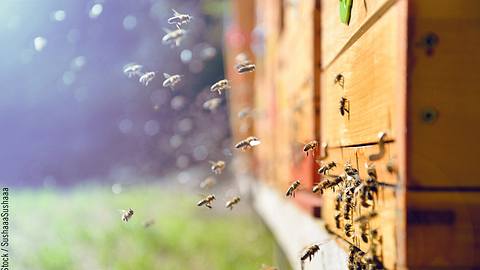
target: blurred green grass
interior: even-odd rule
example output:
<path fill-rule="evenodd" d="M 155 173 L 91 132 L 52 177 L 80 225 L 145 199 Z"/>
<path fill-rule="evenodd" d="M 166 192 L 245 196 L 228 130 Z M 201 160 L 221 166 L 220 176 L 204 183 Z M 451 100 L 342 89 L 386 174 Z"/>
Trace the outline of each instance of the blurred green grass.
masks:
<path fill-rule="evenodd" d="M 131 188 L 119 194 L 113 194 L 109 187 L 98 187 L 78 188 L 69 191 L 39 190 L 28 190 L 14 191 L 11 198 L 12 225 L 11 230 L 11 257 L 12 269 L 60 269 L 113 269 L 117 270 L 166 269 L 258 269 L 262 263 L 271 263 L 274 245 L 272 236 L 252 212 L 245 206 L 229 211 L 224 209 L 224 202 L 217 197 L 213 210 L 200 208 L 195 205 L 199 198 L 196 194 L 178 191 L 158 186 L 147 186 Z M 120 209 L 127 209 L 131 207 L 136 212 L 128 223 L 122 222 Z M 144 228 L 143 223 L 149 219 L 155 219 L 155 224 L 148 228 Z"/>

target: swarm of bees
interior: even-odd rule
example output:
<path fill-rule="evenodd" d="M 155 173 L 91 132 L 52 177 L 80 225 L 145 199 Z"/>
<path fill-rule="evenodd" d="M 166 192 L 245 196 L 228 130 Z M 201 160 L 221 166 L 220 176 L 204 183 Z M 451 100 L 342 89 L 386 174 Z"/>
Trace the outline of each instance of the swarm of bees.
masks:
<path fill-rule="evenodd" d="M 239 142 L 235 145 L 235 148 L 245 150 L 251 148 L 260 144 L 261 142 L 258 138 L 253 136 L 250 136 L 245 139 Z"/>
<path fill-rule="evenodd" d="M 127 222 L 131 219 L 134 213 L 134 212 L 130 207 L 128 210 L 124 210 L 122 216 L 122 221 Z"/>

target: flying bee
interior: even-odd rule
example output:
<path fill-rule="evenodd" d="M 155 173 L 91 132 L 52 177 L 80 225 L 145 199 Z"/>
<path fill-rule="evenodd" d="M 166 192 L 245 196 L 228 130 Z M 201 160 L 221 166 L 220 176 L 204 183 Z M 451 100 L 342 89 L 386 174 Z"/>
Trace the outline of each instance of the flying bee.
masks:
<path fill-rule="evenodd" d="M 186 30 L 178 28 L 179 29 L 171 30 L 164 28 L 164 30 L 166 33 L 162 38 L 162 43 L 165 44 L 170 44 L 172 48 L 173 47 L 177 46 L 178 47 L 185 36 L 187 32 Z"/>
<path fill-rule="evenodd" d="M 253 136 L 250 136 L 245 139 L 239 142 L 235 145 L 235 148 L 245 150 L 251 148 L 260 144 L 261 143 L 259 139 Z"/>
<path fill-rule="evenodd" d="M 200 188 L 204 189 L 207 188 L 211 188 L 214 184 L 215 186 L 216 180 L 215 178 L 210 176 L 211 177 L 207 177 L 205 180 L 200 183 Z"/>
<path fill-rule="evenodd" d="M 336 227 L 337 229 L 341 229 L 341 214 L 339 213 L 337 213 L 334 218 L 335 220 Z"/>
<path fill-rule="evenodd" d="M 224 79 L 222 80 L 221 80 L 212 85 L 210 89 L 211 92 L 218 92 L 220 96 L 222 93 L 222 91 L 230 89 L 231 87 L 228 80 Z"/>
<path fill-rule="evenodd" d="M 203 108 L 210 111 L 215 111 L 221 103 L 222 101 L 222 99 L 218 98 L 213 98 L 208 100 L 203 103 Z"/>
<path fill-rule="evenodd" d="M 345 97 L 341 97 L 340 102 L 340 109 L 339 107 L 340 113 L 343 117 L 345 113 L 346 111 L 349 115 L 349 106 L 350 106 L 349 102 Z"/>
<path fill-rule="evenodd" d="M 325 190 L 331 186 L 332 182 L 328 179 L 324 179 L 313 187 L 312 192 L 315 193 L 319 191 L 322 195 L 324 191 Z"/>
<path fill-rule="evenodd" d="M 295 192 L 300 185 L 301 184 L 299 180 L 297 180 L 291 184 L 286 193 L 286 197 L 293 197 L 291 196 L 295 197 Z"/>
<path fill-rule="evenodd" d="M 207 196 L 204 199 L 200 200 L 197 204 L 197 206 L 205 206 L 210 209 L 212 208 L 211 203 L 216 199 L 215 196 L 216 195 L 211 194 Z"/>
<path fill-rule="evenodd" d="M 319 168 L 318 173 L 318 174 L 322 174 L 327 175 L 329 170 L 330 170 L 335 167 L 336 167 L 336 163 L 333 161 L 329 163 L 324 165 L 323 166 Z"/>
<path fill-rule="evenodd" d="M 310 151 L 314 152 L 318 145 L 318 142 L 315 140 L 314 140 L 310 142 L 306 144 L 305 143 L 303 150 L 306 154 L 308 157 L 308 152 Z"/>
<path fill-rule="evenodd" d="M 147 85 L 153 80 L 156 75 L 155 72 L 147 72 L 140 76 L 139 81 L 139 82 L 145 86 L 149 86 Z"/>
<path fill-rule="evenodd" d="M 127 222 L 130 220 L 134 213 L 134 212 L 130 207 L 129 210 L 123 210 L 122 219 L 122 221 Z"/>
<path fill-rule="evenodd" d="M 344 88 L 344 76 L 341 74 L 337 74 L 334 80 L 334 84 L 338 84 L 340 87 Z"/>
<path fill-rule="evenodd" d="M 146 220 L 143 224 L 144 228 L 148 228 L 155 224 L 155 220 L 153 219 L 148 219 L 150 220 Z"/>
<path fill-rule="evenodd" d="M 315 244 L 313 244 L 304 250 L 302 255 L 300 259 L 303 265 L 304 261 L 308 258 L 310 262 L 312 258 L 320 249 L 319 245 Z"/>
<path fill-rule="evenodd" d="M 255 71 L 255 64 L 252 63 L 247 60 L 247 61 L 242 63 L 238 63 L 235 67 L 238 73 L 241 74 Z"/>
<path fill-rule="evenodd" d="M 352 166 L 349 162 L 346 162 L 344 166 L 344 170 L 347 175 L 352 177 L 356 175 L 358 175 L 358 170 Z"/>
<path fill-rule="evenodd" d="M 209 161 L 209 162 L 211 165 L 211 170 L 216 174 L 221 174 L 224 169 L 225 169 L 226 165 L 225 161 L 220 160 L 218 161 Z"/>
<path fill-rule="evenodd" d="M 164 86 L 162 87 L 168 87 L 172 90 L 174 90 L 175 86 L 181 81 L 182 77 L 182 75 L 177 75 L 179 74 L 172 75 L 165 73 L 163 73 L 164 78 L 165 78 L 162 85 Z"/>
<path fill-rule="evenodd" d="M 230 209 L 231 210 L 232 210 L 234 205 L 239 203 L 240 202 L 240 198 L 238 197 L 233 197 L 231 200 L 227 201 L 225 207 Z"/>
<path fill-rule="evenodd" d="M 173 9 L 172 9 L 174 16 L 170 18 L 169 18 L 167 22 L 170 24 L 174 24 L 178 27 L 176 28 L 180 28 L 180 26 L 184 24 L 188 24 L 193 17 L 187 14 L 182 14 Z"/>
<path fill-rule="evenodd" d="M 123 69 L 123 73 L 128 76 L 128 78 L 134 77 L 137 76 L 142 76 L 143 74 L 141 70 L 142 70 L 143 66 L 138 64 L 132 63 L 125 65 Z"/>

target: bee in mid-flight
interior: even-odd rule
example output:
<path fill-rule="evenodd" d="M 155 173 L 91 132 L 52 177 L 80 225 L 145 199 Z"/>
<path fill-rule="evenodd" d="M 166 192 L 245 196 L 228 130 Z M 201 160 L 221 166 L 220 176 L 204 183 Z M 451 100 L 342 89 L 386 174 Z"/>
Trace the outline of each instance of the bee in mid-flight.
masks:
<path fill-rule="evenodd" d="M 348 100 L 344 97 L 341 97 L 340 102 L 340 104 L 339 111 L 340 109 L 340 113 L 343 117 L 344 116 L 346 112 L 347 113 L 349 114 L 350 113 L 349 110 L 350 104 Z"/>
<path fill-rule="evenodd" d="M 300 185 L 301 184 L 299 180 L 297 180 L 291 184 L 286 193 L 286 197 L 295 197 L 295 192 L 298 188 Z"/>
<path fill-rule="evenodd" d="M 180 28 L 180 26 L 184 24 L 188 24 L 193 17 L 187 14 L 182 14 L 173 9 L 172 10 L 174 14 L 173 17 L 169 18 L 168 21 L 169 24 L 174 24 L 178 27 L 176 28 Z"/>
<path fill-rule="evenodd" d="M 206 188 L 210 188 L 214 185 L 216 184 L 216 179 L 214 177 L 210 176 L 205 179 L 205 180 L 200 183 L 200 188 L 204 189 Z"/>
<path fill-rule="evenodd" d="M 149 86 L 148 85 L 154 78 L 156 74 L 154 73 L 156 72 L 147 72 L 140 76 L 139 81 L 139 82 L 145 86 Z"/>
<path fill-rule="evenodd" d="M 217 92 L 221 95 L 223 91 L 231 88 L 231 87 L 228 80 L 224 79 L 222 80 L 221 80 L 212 85 L 210 89 L 211 92 Z"/>
<path fill-rule="evenodd" d="M 144 228 L 148 228 L 155 224 L 155 220 L 153 219 L 148 219 L 150 220 L 146 220 L 143 224 Z"/>
<path fill-rule="evenodd" d="M 306 144 L 305 143 L 303 150 L 306 154 L 308 157 L 308 152 L 311 151 L 315 151 L 316 147 L 318 146 L 318 142 L 315 140 L 314 140 L 310 142 Z"/>
<path fill-rule="evenodd" d="M 314 244 L 303 250 L 303 252 L 300 258 L 301 262 L 301 269 L 303 270 L 304 268 L 304 266 L 305 262 L 308 258 L 310 262 L 311 261 L 314 255 L 320 250 L 320 246 L 318 244 Z"/>
<path fill-rule="evenodd" d="M 327 175 L 329 171 L 330 170 L 334 168 L 335 166 L 336 168 L 336 163 L 333 161 L 331 162 L 327 164 L 326 164 L 319 168 L 318 173 L 318 174 L 322 174 Z"/>
<path fill-rule="evenodd" d="M 132 63 L 128 64 L 123 67 L 123 73 L 129 78 L 131 78 L 137 76 L 139 77 L 143 75 L 142 68 L 143 70 L 143 66 L 138 64 Z"/>
<path fill-rule="evenodd" d="M 222 101 L 222 99 L 218 98 L 213 98 L 208 100 L 203 103 L 203 108 L 210 111 L 215 111 L 221 103 Z"/>
<path fill-rule="evenodd" d="M 254 64 L 248 59 L 246 54 L 244 53 L 242 53 L 236 56 L 236 60 L 237 64 L 236 63 L 235 68 L 239 74 L 256 71 L 255 70 L 255 64 Z"/>
<path fill-rule="evenodd" d="M 238 197 L 233 197 L 231 200 L 227 201 L 225 207 L 230 209 L 231 210 L 232 210 L 234 205 L 240 202 L 240 198 Z"/>
<path fill-rule="evenodd" d="M 226 165 L 225 161 L 220 160 L 218 161 L 209 161 L 209 162 L 211 165 L 211 170 L 216 174 L 220 174 L 225 169 Z"/>
<path fill-rule="evenodd" d="M 212 208 L 211 203 L 216 199 L 215 196 L 216 195 L 211 194 L 207 196 L 204 199 L 200 200 L 197 204 L 197 206 L 206 206 L 206 207 L 211 209 Z"/>
<path fill-rule="evenodd" d="M 127 222 L 130 220 L 134 213 L 134 212 L 130 207 L 129 210 L 123 210 L 122 219 L 122 221 Z"/>
<path fill-rule="evenodd" d="M 167 45 L 171 45 L 171 47 L 179 46 L 181 42 L 187 33 L 186 30 L 178 28 L 178 29 L 173 30 L 165 29 L 163 30 L 167 33 L 162 37 L 162 43 Z"/>
<path fill-rule="evenodd" d="M 253 136 L 250 136 L 245 139 L 239 142 L 235 145 L 235 148 L 245 150 L 258 145 L 262 142 L 257 138 Z"/>
<path fill-rule="evenodd" d="M 163 75 L 165 79 L 163 82 L 163 87 L 168 87 L 172 90 L 174 90 L 175 86 L 181 81 L 182 77 L 182 75 L 177 75 L 179 74 L 174 75 L 166 74 L 168 73 L 163 73 Z"/>
<path fill-rule="evenodd" d="M 344 88 L 344 76 L 341 74 L 337 74 L 334 80 L 334 84 L 338 84 L 340 87 Z"/>

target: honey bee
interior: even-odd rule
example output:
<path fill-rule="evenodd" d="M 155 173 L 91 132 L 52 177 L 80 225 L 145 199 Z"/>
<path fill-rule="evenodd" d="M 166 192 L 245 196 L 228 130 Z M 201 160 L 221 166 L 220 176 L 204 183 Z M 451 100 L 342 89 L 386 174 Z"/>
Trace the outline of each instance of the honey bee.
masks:
<path fill-rule="evenodd" d="M 197 206 L 205 206 L 210 209 L 212 208 L 211 203 L 216 199 L 215 196 L 216 195 L 211 194 L 207 196 L 204 199 L 200 200 L 197 204 Z"/>
<path fill-rule="evenodd" d="M 314 152 L 317 146 L 318 146 L 318 142 L 315 140 L 314 140 L 310 142 L 306 144 L 305 143 L 303 150 L 306 154 L 308 157 L 308 152 L 310 151 Z"/>
<path fill-rule="evenodd" d="M 386 167 L 387 171 L 391 174 L 392 174 L 397 171 L 397 169 L 395 165 L 395 163 L 393 159 L 391 159 L 387 162 Z"/>
<path fill-rule="evenodd" d="M 258 145 L 261 143 L 259 139 L 253 136 L 250 136 L 245 139 L 239 142 L 235 145 L 235 148 L 245 150 Z"/>
<path fill-rule="evenodd" d="M 140 76 L 139 81 L 139 82 L 145 86 L 149 86 L 147 85 L 153 80 L 156 75 L 155 72 L 147 72 Z"/>
<path fill-rule="evenodd" d="M 143 66 L 138 64 L 132 63 L 128 64 L 123 67 L 123 73 L 129 78 L 136 76 L 142 76 L 143 74 L 141 70 L 142 70 Z"/>
<path fill-rule="evenodd" d="M 235 66 L 236 69 L 239 74 L 251 72 L 255 71 L 255 64 L 252 63 L 248 61 L 241 63 L 239 63 L 236 65 Z"/>
<path fill-rule="evenodd" d="M 331 184 L 330 180 L 326 179 L 324 179 L 313 187 L 312 192 L 315 193 L 319 191 L 322 195 L 324 191 L 325 190 L 332 185 Z"/>
<path fill-rule="evenodd" d="M 203 108 L 207 110 L 214 111 L 216 110 L 221 103 L 223 101 L 219 98 L 213 98 L 208 100 L 203 103 Z"/>
<path fill-rule="evenodd" d="M 343 88 L 344 88 L 344 76 L 341 74 L 337 74 L 334 80 L 334 84 L 338 84 L 339 85 Z"/>
<path fill-rule="evenodd" d="M 366 215 L 363 215 L 355 219 L 355 222 L 359 223 L 359 227 L 361 232 L 361 239 L 366 243 L 368 243 L 368 237 L 369 221 L 373 218 L 377 217 L 379 215 L 375 212 L 372 212 Z"/>
<path fill-rule="evenodd" d="M 357 169 L 352 166 L 349 162 L 346 162 L 344 166 L 344 170 L 347 175 L 353 177 L 359 174 Z"/>
<path fill-rule="evenodd" d="M 144 228 L 148 228 L 155 224 L 155 220 L 153 219 L 148 219 L 150 220 L 146 220 L 143 224 Z"/>
<path fill-rule="evenodd" d="M 322 174 L 327 175 L 329 170 L 330 170 L 335 167 L 336 167 L 336 163 L 333 161 L 329 163 L 324 165 L 323 166 L 319 168 L 318 173 L 318 174 Z"/>
<path fill-rule="evenodd" d="M 295 192 L 300 185 L 301 184 L 299 180 L 296 180 L 296 181 L 292 183 L 290 187 L 288 189 L 286 193 L 286 197 L 293 197 L 291 196 L 295 197 Z"/>
<path fill-rule="evenodd" d="M 122 221 L 127 222 L 130 220 L 134 213 L 134 212 L 130 207 L 129 210 L 123 210 L 122 219 Z"/>
<path fill-rule="evenodd" d="M 336 196 L 335 201 L 335 209 L 336 211 L 340 211 L 341 209 L 341 205 L 343 194 L 343 192 L 339 192 Z"/>
<path fill-rule="evenodd" d="M 349 115 L 349 102 L 345 97 L 341 97 L 340 104 L 340 109 L 339 107 L 340 113 L 343 117 L 346 111 Z M 348 103 L 348 107 L 347 105 Z"/>
<path fill-rule="evenodd" d="M 350 201 L 346 200 L 344 205 L 343 208 L 343 216 L 345 220 L 351 220 L 353 208 L 354 208 L 354 204 L 348 202 Z"/>
<path fill-rule="evenodd" d="M 210 176 L 211 177 L 207 177 L 205 180 L 200 183 L 200 188 L 204 189 L 207 188 L 211 188 L 214 184 L 215 186 L 216 180 L 215 178 Z"/>
<path fill-rule="evenodd" d="M 170 24 L 174 24 L 178 27 L 176 28 L 180 28 L 180 26 L 184 24 L 188 24 L 193 17 L 187 14 L 182 14 L 173 9 L 172 9 L 174 16 L 170 18 L 169 18 L 167 22 Z"/>
<path fill-rule="evenodd" d="M 163 75 L 165 79 L 163 82 L 163 87 L 168 87 L 172 90 L 174 90 L 175 86 L 181 81 L 182 77 L 182 75 L 177 75 L 179 74 L 174 75 L 166 74 L 168 73 L 163 73 Z"/>
<path fill-rule="evenodd" d="M 216 174 L 221 174 L 224 169 L 225 169 L 226 165 L 225 161 L 220 160 L 218 161 L 209 161 L 209 162 L 211 165 L 211 170 Z"/>
<path fill-rule="evenodd" d="M 352 237 L 354 232 L 353 225 L 349 223 L 345 223 L 344 228 L 344 232 L 347 237 Z"/>
<path fill-rule="evenodd" d="M 210 89 L 211 92 L 218 92 L 220 96 L 222 93 L 222 91 L 230 89 L 231 87 L 228 80 L 224 79 L 222 80 L 221 80 L 212 85 Z"/>
<path fill-rule="evenodd" d="M 317 253 L 320 249 L 319 245 L 315 244 L 313 244 L 304 250 L 302 255 L 301 256 L 301 269 L 304 269 L 304 264 L 307 258 L 311 261 L 313 256 Z"/>
<path fill-rule="evenodd" d="M 335 220 L 336 227 L 337 229 L 341 229 L 341 214 L 339 213 L 337 213 L 334 218 Z"/>
<path fill-rule="evenodd" d="M 225 207 L 230 209 L 231 210 L 232 210 L 234 205 L 240 202 L 240 198 L 238 197 L 234 197 L 229 201 L 227 201 Z"/>
<path fill-rule="evenodd" d="M 375 179 L 377 179 L 377 174 L 376 169 L 374 164 L 366 164 L 367 172 L 367 174 L 371 177 Z"/>
<path fill-rule="evenodd" d="M 165 44 L 170 44 L 172 48 L 173 47 L 177 46 L 178 47 L 185 36 L 187 32 L 186 30 L 178 28 L 179 29 L 171 30 L 164 28 L 164 30 L 166 33 L 162 38 L 162 43 Z"/>

